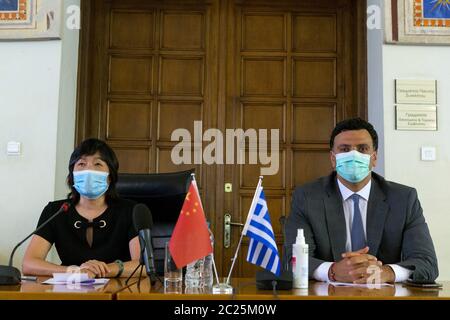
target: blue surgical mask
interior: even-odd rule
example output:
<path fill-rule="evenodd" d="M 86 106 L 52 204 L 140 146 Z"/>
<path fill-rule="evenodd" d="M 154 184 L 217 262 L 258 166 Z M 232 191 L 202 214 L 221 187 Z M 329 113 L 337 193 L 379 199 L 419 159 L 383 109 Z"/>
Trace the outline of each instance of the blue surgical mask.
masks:
<path fill-rule="evenodd" d="M 74 187 L 78 192 L 82 196 L 89 199 L 97 199 L 103 195 L 107 191 L 109 186 L 108 179 L 109 173 L 101 171 L 87 170 L 73 172 L 74 182 Z"/>
<path fill-rule="evenodd" d="M 364 154 L 354 150 L 349 152 L 336 154 L 336 170 L 339 175 L 347 181 L 351 183 L 356 183 L 360 182 L 367 177 L 370 172 L 370 163 L 371 155 Z"/>

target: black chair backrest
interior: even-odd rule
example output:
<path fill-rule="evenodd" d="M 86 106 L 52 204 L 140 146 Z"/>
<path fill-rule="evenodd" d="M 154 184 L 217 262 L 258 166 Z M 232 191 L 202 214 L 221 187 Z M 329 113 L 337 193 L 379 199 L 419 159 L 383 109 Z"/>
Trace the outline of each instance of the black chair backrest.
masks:
<path fill-rule="evenodd" d="M 182 207 L 191 179 L 191 174 L 194 173 L 194 169 L 185 171 L 169 173 L 149 174 L 120 174 L 116 186 L 119 196 L 123 198 L 132 200 L 138 203 L 142 203 L 148 206 L 152 214 L 153 220 L 152 239 L 155 261 L 155 265 L 157 273 L 162 275 L 164 272 L 164 258 L 165 254 L 164 249 L 165 244 L 170 238 Z"/>

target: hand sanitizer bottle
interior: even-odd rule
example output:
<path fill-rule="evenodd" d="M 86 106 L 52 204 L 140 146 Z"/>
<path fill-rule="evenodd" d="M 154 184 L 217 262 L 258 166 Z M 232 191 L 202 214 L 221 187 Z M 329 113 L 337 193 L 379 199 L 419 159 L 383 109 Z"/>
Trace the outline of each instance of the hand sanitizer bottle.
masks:
<path fill-rule="evenodd" d="M 293 287 L 295 288 L 304 289 L 308 288 L 308 279 L 309 281 L 308 272 L 308 244 L 306 244 L 304 236 L 304 229 L 298 229 L 296 241 L 293 245 L 293 255 L 292 259 L 293 263 Z"/>

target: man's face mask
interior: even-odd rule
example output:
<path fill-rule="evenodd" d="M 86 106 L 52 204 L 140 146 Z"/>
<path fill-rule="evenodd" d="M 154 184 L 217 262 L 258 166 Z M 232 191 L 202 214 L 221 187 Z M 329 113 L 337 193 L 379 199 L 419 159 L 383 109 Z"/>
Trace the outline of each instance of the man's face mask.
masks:
<path fill-rule="evenodd" d="M 336 160 L 336 170 L 339 175 L 346 180 L 351 183 L 356 183 L 360 182 L 367 177 L 370 172 L 370 165 L 371 155 L 361 153 L 355 150 L 349 152 L 343 153 L 335 154 Z"/>
<path fill-rule="evenodd" d="M 108 179 L 109 173 L 101 171 L 87 170 L 73 172 L 74 182 L 74 187 L 78 192 L 82 196 L 89 199 L 97 199 L 103 195 L 107 191 L 109 186 Z"/>

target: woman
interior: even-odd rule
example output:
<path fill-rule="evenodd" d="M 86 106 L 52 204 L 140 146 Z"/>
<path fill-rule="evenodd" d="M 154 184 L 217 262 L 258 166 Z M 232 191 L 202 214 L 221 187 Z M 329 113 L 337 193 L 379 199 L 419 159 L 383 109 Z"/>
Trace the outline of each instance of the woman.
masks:
<path fill-rule="evenodd" d="M 130 275 L 139 263 L 140 253 L 140 247 L 137 232 L 134 228 L 132 218 L 133 202 L 118 198 L 115 187 L 118 177 L 118 161 L 114 152 L 105 142 L 97 139 L 88 139 L 81 143 L 72 153 L 69 164 L 69 173 L 66 181 L 71 189 L 68 201 L 71 205 L 68 211 L 60 214 L 41 230 L 34 235 L 26 251 L 23 262 L 23 273 L 30 275 L 47 276 L 61 272 L 73 272 L 74 269 L 86 273 L 91 277 L 126 277 Z M 66 200 L 62 200 L 49 203 L 44 209 L 39 220 L 39 226 L 57 211 Z M 63 265 L 57 265 L 46 261 L 46 256 L 54 243 Z"/>

